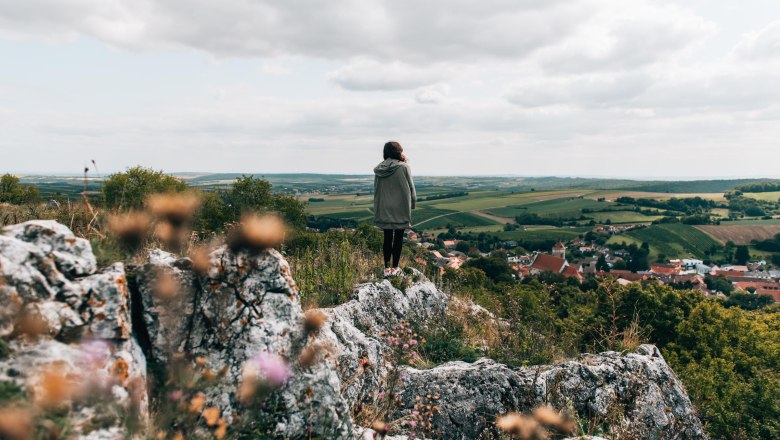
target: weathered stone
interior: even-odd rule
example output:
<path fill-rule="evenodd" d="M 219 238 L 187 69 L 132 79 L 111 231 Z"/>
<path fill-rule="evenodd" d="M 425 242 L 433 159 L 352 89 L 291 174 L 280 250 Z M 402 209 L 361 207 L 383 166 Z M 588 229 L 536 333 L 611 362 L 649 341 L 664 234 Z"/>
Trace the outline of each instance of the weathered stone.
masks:
<path fill-rule="evenodd" d="M 116 263 L 97 274 L 84 278 L 79 282 L 83 286 L 85 306 L 81 317 L 87 324 L 88 335 L 95 338 L 125 340 L 131 337 L 131 319 L 129 305 L 129 295 L 123 263 Z"/>
<path fill-rule="evenodd" d="M 32 220 L 19 224 L 8 226 L 2 229 L 2 234 L 33 245 L 46 255 L 52 257 L 58 269 L 69 277 L 73 277 L 91 274 L 97 270 L 97 263 L 90 244 L 86 239 L 77 237 L 65 226 L 53 220 Z"/>
<path fill-rule="evenodd" d="M 69 425 L 74 437 L 97 438 L 124 438 L 128 434 L 126 422 L 129 414 L 134 414 L 143 423 L 147 419 L 146 374 L 145 357 L 131 334 L 131 320 L 124 269 L 119 262 L 94 275 L 96 263 L 88 242 L 75 236 L 65 227 L 52 221 L 33 221 L 4 228 L 0 237 L 0 334 L 8 339 L 8 353 L 0 362 L 0 381 L 14 382 L 25 390 L 31 398 L 38 398 L 43 392 L 47 372 L 56 371 L 56 381 L 68 380 L 75 391 L 88 390 L 107 395 L 106 399 L 110 404 L 98 403 L 84 395 L 67 393 L 69 408 Z"/>
<path fill-rule="evenodd" d="M 346 402 L 340 395 L 338 375 L 327 360 L 304 366 L 297 364 L 297 358 L 308 341 L 301 325 L 303 316 L 296 288 L 287 263 L 275 249 L 256 253 L 234 252 L 223 246 L 210 253 L 210 268 L 203 274 L 197 275 L 192 271 L 190 261 L 157 251 L 151 253 L 146 264 L 139 269 L 136 286 L 143 303 L 143 320 L 151 342 L 150 352 L 155 359 L 164 363 L 172 348 L 204 359 L 210 369 L 226 372 L 220 381 L 205 391 L 210 405 L 217 405 L 225 417 L 232 419 L 239 405 L 237 391 L 245 363 L 258 354 L 272 353 L 288 360 L 296 374 L 277 392 L 281 407 L 272 417 L 276 419 L 275 433 L 284 438 L 299 438 L 310 434 L 343 439 L 351 429 Z M 170 274 L 180 283 L 177 297 L 164 299 L 155 296 L 156 281 L 161 273 Z"/>
<path fill-rule="evenodd" d="M 451 362 L 429 370 L 407 369 L 400 397 L 405 406 L 397 412 L 396 417 L 403 417 L 405 409 L 413 407 L 416 397 L 429 393 L 439 393 L 441 413 L 433 418 L 435 430 L 444 438 L 461 439 L 474 438 L 485 429 L 492 429 L 491 424 L 497 416 L 513 411 L 529 413 L 538 406 L 547 405 L 560 409 L 573 408 L 579 415 L 607 421 L 613 429 L 637 438 L 658 439 L 699 439 L 707 438 L 682 385 L 654 346 L 644 345 L 635 352 L 624 355 L 614 352 L 583 356 L 577 360 L 551 366 L 540 366 L 514 370 L 488 359 L 481 359 L 475 363 Z"/>

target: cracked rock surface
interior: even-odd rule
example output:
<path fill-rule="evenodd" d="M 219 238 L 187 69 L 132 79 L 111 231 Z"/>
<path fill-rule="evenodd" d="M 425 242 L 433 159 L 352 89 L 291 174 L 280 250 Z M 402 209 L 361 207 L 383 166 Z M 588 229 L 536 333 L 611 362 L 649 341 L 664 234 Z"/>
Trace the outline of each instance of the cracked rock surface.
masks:
<path fill-rule="evenodd" d="M 125 422 L 129 414 L 134 414 L 142 423 L 147 419 L 146 362 L 140 348 L 132 336 L 127 283 L 123 264 L 117 263 L 99 271 L 89 243 L 77 237 L 66 227 L 53 221 L 30 221 L 0 229 L 0 334 L 6 341 L 8 352 L 0 361 L 0 381 L 14 384 L 35 398 L 45 395 L 51 381 L 66 380 L 74 391 L 67 394 L 68 400 L 60 403 L 71 406 L 69 423 L 76 438 L 119 438 L 127 434 Z M 75 399 L 76 391 L 90 386 L 100 387 L 110 398 L 111 404 L 92 404 Z"/>

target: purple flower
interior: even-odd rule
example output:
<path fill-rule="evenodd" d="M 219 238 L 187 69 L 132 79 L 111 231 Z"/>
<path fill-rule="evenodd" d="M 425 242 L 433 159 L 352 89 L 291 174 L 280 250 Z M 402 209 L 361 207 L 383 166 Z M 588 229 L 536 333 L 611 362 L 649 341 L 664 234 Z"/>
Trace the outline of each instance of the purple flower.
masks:
<path fill-rule="evenodd" d="M 252 360 L 257 371 L 262 379 L 272 385 L 277 386 L 281 386 L 291 377 L 292 373 L 290 368 L 284 360 L 279 356 L 275 354 L 267 352 L 263 352 L 255 356 Z"/>
<path fill-rule="evenodd" d="M 105 341 L 94 339 L 82 343 L 78 346 L 80 351 L 82 360 L 89 366 L 96 367 L 102 367 L 108 359 L 110 355 L 110 347 Z"/>
<path fill-rule="evenodd" d="M 410 347 L 409 344 L 405 344 L 407 343 L 403 344 L 403 349 L 407 350 Z"/>
<path fill-rule="evenodd" d="M 173 401 L 177 401 L 181 399 L 183 395 L 182 391 L 180 390 L 173 390 L 169 395 L 170 399 Z"/>
<path fill-rule="evenodd" d="M 410 341 L 410 345 L 417 345 L 418 343 L 419 342 L 415 339 L 411 339 Z"/>
<path fill-rule="evenodd" d="M 408 421 L 407 424 L 411 427 L 413 428 L 416 427 L 417 423 L 418 422 L 411 420 L 413 421 Z"/>

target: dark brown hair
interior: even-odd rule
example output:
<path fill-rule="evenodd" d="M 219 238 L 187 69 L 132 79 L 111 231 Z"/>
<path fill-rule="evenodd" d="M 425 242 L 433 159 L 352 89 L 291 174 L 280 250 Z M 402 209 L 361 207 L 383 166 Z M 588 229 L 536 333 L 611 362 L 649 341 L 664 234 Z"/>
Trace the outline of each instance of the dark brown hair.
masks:
<path fill-rule="evenodd" d="M 395 159 L 404 162 L 408 161 L 406 157 L 403 153 L 403 149 L 399 142 L 393 141 L 389 141 L 384 145 L 383 156 L 385 160 L 389 158 Z"/>

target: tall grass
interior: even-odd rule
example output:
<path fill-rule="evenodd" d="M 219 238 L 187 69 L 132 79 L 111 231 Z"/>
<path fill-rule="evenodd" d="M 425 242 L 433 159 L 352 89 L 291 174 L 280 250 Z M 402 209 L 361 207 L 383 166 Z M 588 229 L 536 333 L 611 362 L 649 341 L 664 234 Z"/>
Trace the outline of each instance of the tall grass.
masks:
<path fill-rule="evenodd" d="M 319 234 L 306 234 L 295 239 L 287 252 L 292 271 L 301 292 L 301 300 L 305 308 L 333 306 L 348 301 L 355 285 L 359 283 L 372 281 L 378 279 L 379 269 L 383 266 L 380 254 L 363 243 L 357 242 L 346 233 L 331 232 Z"/>

